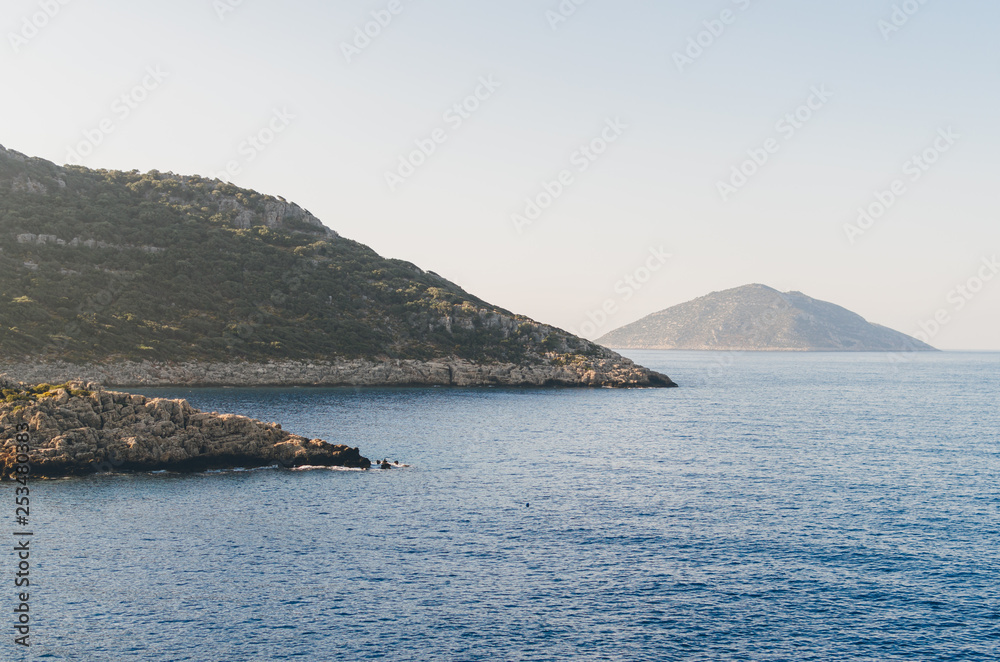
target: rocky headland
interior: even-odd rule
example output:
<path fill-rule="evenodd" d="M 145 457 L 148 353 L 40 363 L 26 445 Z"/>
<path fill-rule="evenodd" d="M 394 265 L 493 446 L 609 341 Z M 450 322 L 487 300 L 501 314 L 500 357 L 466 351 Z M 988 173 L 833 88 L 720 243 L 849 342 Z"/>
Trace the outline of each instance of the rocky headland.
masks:
<path fill-rule="evenodd" d="M 16 471 L 15 437 L 19 425 L 27 425 L 31 437 L 29 458 L 32 476 L 58 477 L 113 471 L 118 472 L 167 470 L 185 472 L 241 467 L 282 466 L 332 466 L 367 469 L 372 463 L 360 454 L 359 449 L 295 435 L 283 430 L 279 424 L 262 422 L 242 416 L 201 412 L 184 400 L 155 399 L 135 394 L 104 390 L 99 383 L 72 382 L 55 386 L 48 384 L 27 385 L 1 380 L 3 398 L 0 402 L 0 481 L 12 478 Z"/>
<path fill-rule="evenodd" d="M 60 383 L 78 378 L 111 386 L 181 385 L 468 386 L 674 386 L 670 378 L 646 369 L 594 342 L 489 303 L 436 273 L 406 261 L 389 258 L 330 229 L 308 211 L 284 198 L 243 188 L 216 179 L 155 171 L 111 171 L 59 165 L 0 147 L 0 374 L 17 381 Z"/>

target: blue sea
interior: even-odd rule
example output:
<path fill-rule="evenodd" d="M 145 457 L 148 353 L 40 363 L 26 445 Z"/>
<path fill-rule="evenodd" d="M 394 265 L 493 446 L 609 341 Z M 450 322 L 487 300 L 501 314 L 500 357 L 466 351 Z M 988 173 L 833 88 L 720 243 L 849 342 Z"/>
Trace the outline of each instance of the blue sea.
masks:
<path fill-rule="evenodd" d="M 356 446 L 371 459 L 399 460 L 410 467 L 373 471 L 271 469 L 188 475 L 107 475 L 33 483 L 32 647 L 27 655 L 12 645 L 13 581 L 6 590 L 0 658 L 85 661 L 396 660 L 998 660 L 1000 650 L 1000 353 L 858 354 L 628 352 L 630 358 L 671 375 L 679 389 L 145 389 L 149 395 L 187 398 L 196 407 L 281 422 L 288 431 Z M 0 497 L 11 502 L 13 485 L 2 485 Z M 10 579 L 14 556 L 0 555 Z"/>

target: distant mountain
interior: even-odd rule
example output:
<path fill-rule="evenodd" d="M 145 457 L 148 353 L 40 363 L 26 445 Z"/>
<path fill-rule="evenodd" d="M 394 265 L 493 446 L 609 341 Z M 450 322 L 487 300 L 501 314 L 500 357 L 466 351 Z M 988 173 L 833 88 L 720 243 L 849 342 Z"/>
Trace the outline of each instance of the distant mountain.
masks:
<path fill-rule="evenodd" d="M 622 349 L 762 350 L 814 351 L 935 351 L 933 347 L 914 338 L 886 327 L 868 322 L 860 316 L 835 304 L 811 298 L 799 292 L 782 293 L 764 285 L 752 284 L 707 295 L 653 314 L 608 333 L 596 341 L 606 346 Z"/>
<path fill-rule="evenodd" d="M 594 343 L 489 304 L 442 277 L 404 261 L 383 258 L 368 247 L 340 236 L 296 204 L 217 180 L 157 172 L 93 170 L 77 166 L 61 166 L 0 147 L 0 372 L 15 380 L 59 383 L 77 377 L 119 385 L 171 383 L 340 384 L 674 385 L 668 379 Z"/>

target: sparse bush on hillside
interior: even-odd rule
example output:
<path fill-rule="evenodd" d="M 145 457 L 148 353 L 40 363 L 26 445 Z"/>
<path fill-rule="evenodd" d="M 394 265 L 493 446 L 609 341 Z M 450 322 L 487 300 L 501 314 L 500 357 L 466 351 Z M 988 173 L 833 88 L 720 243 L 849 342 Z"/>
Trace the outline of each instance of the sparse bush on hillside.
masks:
<path fill-rule="evenodd" d="M 116 358 L 138 360 L 217 360 L 318 359 L 336 357 L 428 358 L 452 355 L 478 361 L 523 361 L 549 351 L 596 352 L 594 345 L 491 306 L 444 279 L 404 261 L 384 259 L 364 245 L 331 234 L 299 218 L 286 219 L 279 227 L 267 227 L 262 217 L 250 227 L 236 227 L 233 200 L 251 214 L 284 201 L 215 180 L 167 174 L 61 168 L 40 159 L 16 160 L 0 153 L 0 358 L 47 357 L 86 362 Z M 50 236 L 43 242 L 17 235 Z"/>

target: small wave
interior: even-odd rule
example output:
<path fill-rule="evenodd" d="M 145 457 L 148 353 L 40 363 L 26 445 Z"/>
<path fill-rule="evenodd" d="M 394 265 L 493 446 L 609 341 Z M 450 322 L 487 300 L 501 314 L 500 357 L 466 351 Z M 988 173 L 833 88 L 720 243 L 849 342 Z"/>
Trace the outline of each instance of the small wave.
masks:
<path fill-rule="evenodd" d="M 202 475 L 210 475 L 230 473 L 247 473 L 251 472 L 275 470 L 280 468 L 280 466 L 275 464 L 276 465 L 271 465 L 251 468 L 241 467 L 237 467 L 221 469 L 207 470 L 198 473 Z"/>
<path fill-rule="evenodd" d="M 348 467 L 334 466 L 326 466 L 305 465 L 291 468 L 292 471 L 303 471 L 322 470 L 335 471 L 358 472 L 362 472 L 366 469 Z"/>

